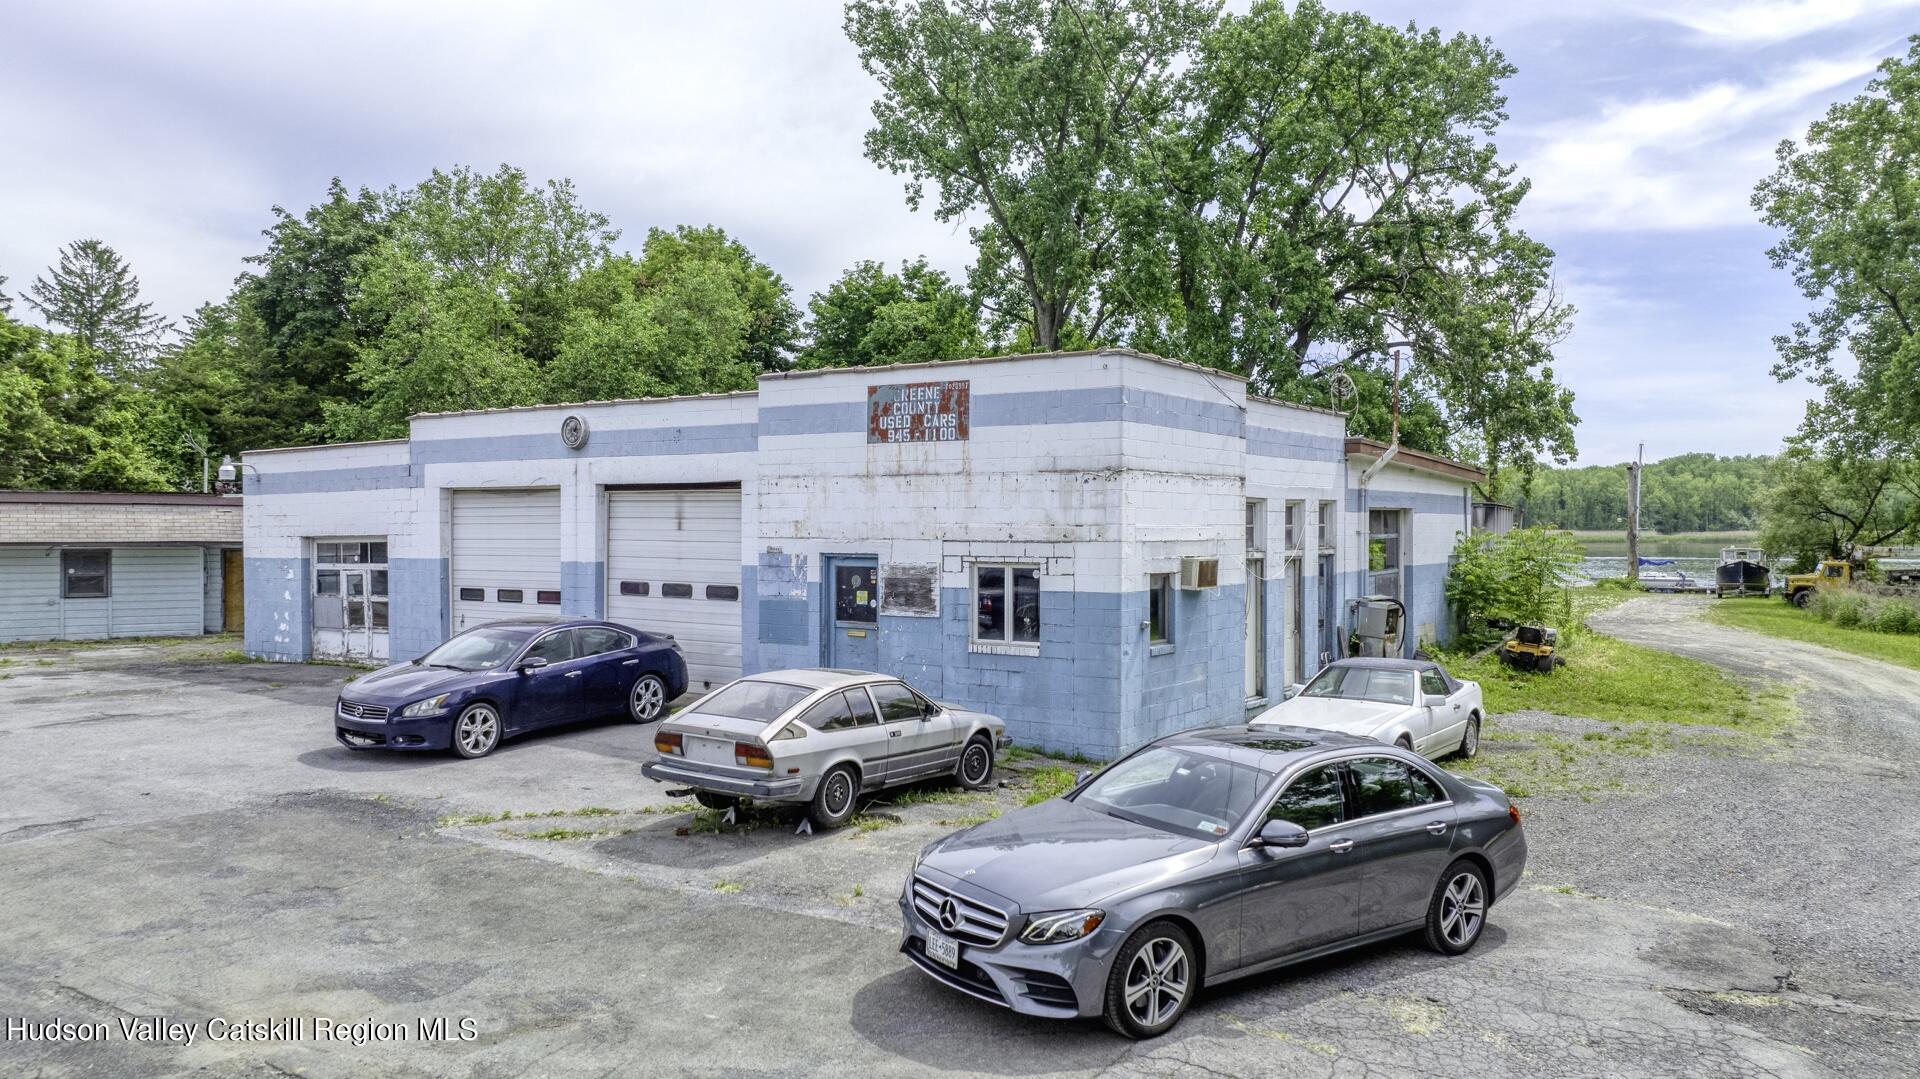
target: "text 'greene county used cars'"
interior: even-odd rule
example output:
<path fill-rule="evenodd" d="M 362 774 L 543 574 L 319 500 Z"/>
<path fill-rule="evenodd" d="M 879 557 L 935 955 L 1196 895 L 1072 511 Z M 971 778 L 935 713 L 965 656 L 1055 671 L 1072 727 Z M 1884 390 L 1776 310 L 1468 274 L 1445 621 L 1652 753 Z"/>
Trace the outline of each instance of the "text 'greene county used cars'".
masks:
<path fill-rule="evenodd" d="M 894 677 L 859 671 L 810 669 L 769 672 L 745 677 L 711 692 L 662 724 L 654 739 L 659 758 L 642 765 L 646 777 L 692 790 L 702 805 L 724 809 L 742 798 L 807 805 L 809 818 L 820 827 L 844 825 L 854 814 L 857 794 L 950 773 L 965 788 L 982 789 L 991 781 L 996 751 L 1007 743 L 1004 722 L 997 717 L 931 701 Z"/>
<path fill-rule="evenodd" d="M 1399 747 L 1317 729 L 1239 727 L 1179 733 L 1148 744 L 1058 797 L 963 830 L 930 845 L 919 854 L 901 897 L 904 954 L 923 971 L 955 990 L 1034 1016 L 1100 1017 L 1124 1036 L 1152 1037 L 1171 1029 L 1202 987 L 1396 935 L 1420 931 L 1429 946 L 1449 956 L 1464 953 L 1479 940 L 1490 906 L 1521 879 L 1527 852 L 1518 811 L 1497 787 L 1450 773 Z"/>

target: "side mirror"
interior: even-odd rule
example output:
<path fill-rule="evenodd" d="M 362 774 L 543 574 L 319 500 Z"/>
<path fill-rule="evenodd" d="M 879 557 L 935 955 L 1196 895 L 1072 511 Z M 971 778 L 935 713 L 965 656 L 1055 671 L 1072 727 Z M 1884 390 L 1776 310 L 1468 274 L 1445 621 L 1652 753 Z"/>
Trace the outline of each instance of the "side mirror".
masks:
<path fill-rule="evenodd" d="M 1080 769 L 1075 776 L 1075 785 L 1078 786 L 1084 784 L 1092 778 L 1095 774 L 1094 770 L 1088 769 Z"/>
<path fill-rule="evenodd" d="M 1423 704 L 1427 707 L 1440 707 L 1445 705 L 1447 701 L 1446 697 L 1442 695 L 1423 695 Z"/>
<path fill-rule="evenodd" d="M 549 662 L 545 657 L 526 657 L 516 664 L 516 669 L 523 673 L 534 671 L 548 666 Z"/>
<path fill-rule="evenodd" d="M 1276 819 L 1267 821 L 1249 842 L 1248 847 L 1298 848 L 1307 845 L 1309 838 L 1307 830 L 1290 821 Z"/>
<path fill-rule="evenodd" d="M 1299 695 L 1305 687 L 1301 684 L 1293 684 L 1285 687 L 1282 692 L 1283 700 L 1291 699 Z"/>

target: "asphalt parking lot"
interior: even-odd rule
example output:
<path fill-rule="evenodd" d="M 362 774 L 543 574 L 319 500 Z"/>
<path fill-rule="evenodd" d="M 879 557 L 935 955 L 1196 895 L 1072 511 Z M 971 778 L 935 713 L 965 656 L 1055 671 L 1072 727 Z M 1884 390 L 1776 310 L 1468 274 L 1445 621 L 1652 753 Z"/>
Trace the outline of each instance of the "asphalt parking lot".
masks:
<path fill-rule="evenodd" d="M 0 1042 L 0 1073 L 32 1075 L 927 1075 L 1920 1075 L 1920 927 L 1920 788 L 1914 784 L 1920 673 L 1819 664 L 1790 646 L 1691 621 L 1685 607 L 1634 604 L 1611 615 L 1613 632 L 1711 656 L 1737 652 L 1751 677 L 1800 676 L 1809 720 L 1788 748 L 1758 755 L 1682 754 L 1649 760 L 1634 789 L 1610 798 L 1529 799 L 1531 870 L 1471 955 L 1452 961 L 1397 942 L 1209 991 L 1171 1036 L 1133 1045 L 1095 1025 L 1031 1021 L 944 991 L 897 957 L 896 896 L 913 851 L 939 834 L 1027 797 L 1027 775 L 987 798 L 946 796 L 938 785 L 869 809 L 865 827 L 801 837 L 779 816 L 720 833 L 638 775 L 651 750 L 647 728 L 609 722 L 512 741 L 486 760 L 348 752 L 331 741 L 328 705 L 348 670 L 231 662 L 191 644 L 0 654 L 0 1016 L 89 1021 L 156 1015 L 188 1021 L 306 1015 L 352 1022 L 472 1021 L 472 1040 L 390 1042 L 374 1039 L 175 1044 Z"/>

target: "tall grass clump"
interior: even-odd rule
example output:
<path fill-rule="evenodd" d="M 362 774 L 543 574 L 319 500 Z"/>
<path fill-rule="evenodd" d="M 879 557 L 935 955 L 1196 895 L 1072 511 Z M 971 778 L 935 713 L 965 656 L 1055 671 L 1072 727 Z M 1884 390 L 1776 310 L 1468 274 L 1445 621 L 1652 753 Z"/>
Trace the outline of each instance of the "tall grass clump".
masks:
<path fill-rule="evenodd" d="M 1817 594 L 1811 610 L 1820 620 L 1845 629 L 1859 629 L 1888 634 L 1920 634 L 1920 609 L 1913 601 L 1891 596 L 1876 596 L 1856 591 L 1830 591 Z"/>

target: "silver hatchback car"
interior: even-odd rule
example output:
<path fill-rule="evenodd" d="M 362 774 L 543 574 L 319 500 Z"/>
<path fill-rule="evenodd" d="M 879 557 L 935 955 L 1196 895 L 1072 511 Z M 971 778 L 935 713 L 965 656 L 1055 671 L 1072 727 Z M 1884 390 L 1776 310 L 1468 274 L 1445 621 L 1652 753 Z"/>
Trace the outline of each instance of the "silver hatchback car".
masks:
<path fill-rule="evenodd" d="M 701 805 L 722 809 L 744 799 L 807 805 L 811 821 L 823 828 L 841 827 L 854 815 L 857 794 L 947 774 L 969 789 L 985 788 L 991 781 L 996 753 L 1007 744 L 1004 722 L 997 717 L 934 702 L 896 678 L 870 672 L 808 669 L 771 672 L 742 678 L 713 691 L 660 725 L 654 739 L 659 758 L 642 766 L 649 779 L 691 790 Z"/>

